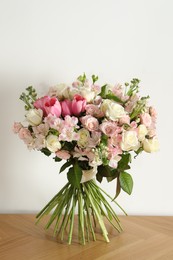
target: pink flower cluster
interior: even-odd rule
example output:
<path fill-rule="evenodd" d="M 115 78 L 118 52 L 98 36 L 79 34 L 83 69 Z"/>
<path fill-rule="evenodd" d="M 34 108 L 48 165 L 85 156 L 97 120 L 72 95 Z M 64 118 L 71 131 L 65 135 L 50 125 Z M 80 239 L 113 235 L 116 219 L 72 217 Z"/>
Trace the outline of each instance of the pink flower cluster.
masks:
<path fill-rule="evenodd" d="M 131 90 L 126 93 L 121 85 L 116 85 L 112 87 L 108 84 L 106 89 L 94 84 L 89 85 L 87 80 L 84 82 L 74 82 L 71 87 L 64 87 L 60 90 L 62 96 L 58 96 L 58 87 L 48 92 L 51 94 L 37 99 L 31 106 L 32 113 L 28 113 L 28 125 L 26 126 L 20 123 L 15 123 L 13 129 L 27 145 L 29 149 L 34 149 L 38 150 L 47 149 L 50 153 L 54 153 L 59 158 L 67 160 L 71 158 L 78 158 L 78 160 L 88 162 L 88 166 L 93 167 L 104 164 L 114 169 L 118 167 L 118 163 L 121 159 L 123 154 L 133 151 L 136 152 L 143 150 L 147 152 L 157 151 L 158 145 L 156 134 L 156 112 L 154 108 L 148 106 L 146 100 L 139 97 L 136 90 Z M 42 114 L 37 112 L 42 109 Z M 30 122 L 34 122 L 34 125 L 30 125 Z"/>
<path fill-rule="evenodd" d="M 72 101 L 67 99 L 64 100 L 60 102 L 59 101 L 56 97 L 45 96 L 36 100 L 34 103 L 34 107 L 43 111 L 45 117 L 46 116 L 50 114 L 54 116 L 59 117 L 62 115 L 63 117 L 67 115 L 73 115 L 78 116 L 80 113 L 85 111 L 86 104 L 86 100 L 81 96 L 79 95 L 75 95 Z"/>

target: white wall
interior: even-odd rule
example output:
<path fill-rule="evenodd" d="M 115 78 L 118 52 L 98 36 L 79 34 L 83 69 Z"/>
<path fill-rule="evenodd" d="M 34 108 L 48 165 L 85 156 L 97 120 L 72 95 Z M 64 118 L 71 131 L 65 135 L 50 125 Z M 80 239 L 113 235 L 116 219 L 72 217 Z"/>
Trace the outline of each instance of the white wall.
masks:
<path fill-rule="evenodd" d="M 173 179 L 172 154 L 173 140 L 172 136 L 173 120 L 172 112 L 173 82 L 173 35 L 172 30 L 173 18 L 172 14 L 173 6 L 173 0 L 64 0 L 0 0 L 0 154 L 0 213 L 17 212 L 37 212 L 66 182 L 66 174 L 57 174 L 60 165 L 40 153 L 33 151 L 29 152 L 24 144 L 12 133 L 11 128 L 13 121 L 21 121 L 24 117 L 23 105 L 18 98 L 22 91 L 29 85 L 33 85 L 41 95 L 51 85 L 62 82 L 71 82 L 80 74 L 84 72 L 89 76 L 93 73 L 98 74 L 100 78 L 100 83 L 108 82 L 113 83 L 118 81 L 124 83 L 134 77 L 141 78 L 141 95 L 151 95 L 151 103 L 158 109 L 158 133 L 161 149 L 158 154 L 143 154 L 133 162 L 131 172 L 135 182 L 133 195 L 129 196 L 122 193 L 117 199 L 129 214 L 173 215 Z M 115 186 L 113 182 L 109 184 L 105 181 L 101 186 L 113 195 Z"/>

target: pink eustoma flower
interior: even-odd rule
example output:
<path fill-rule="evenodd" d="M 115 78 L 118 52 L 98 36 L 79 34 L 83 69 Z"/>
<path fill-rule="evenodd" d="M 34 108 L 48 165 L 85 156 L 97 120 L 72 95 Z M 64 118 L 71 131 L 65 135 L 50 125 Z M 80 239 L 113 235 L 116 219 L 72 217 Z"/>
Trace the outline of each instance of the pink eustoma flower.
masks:
<path fill-rule="evenodd" d="M 80 113 L 85 111 L 86 105 L 86 99 L 79 95 L 75 95 L 72 101 L 72 114 L 76 116 L 78 116 Z"/>

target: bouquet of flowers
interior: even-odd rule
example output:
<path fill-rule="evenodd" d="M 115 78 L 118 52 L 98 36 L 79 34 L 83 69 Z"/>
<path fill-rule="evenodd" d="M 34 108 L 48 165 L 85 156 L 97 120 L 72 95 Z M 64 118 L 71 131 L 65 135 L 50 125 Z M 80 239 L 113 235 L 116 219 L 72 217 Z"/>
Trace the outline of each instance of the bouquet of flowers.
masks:
<path fill-rule="evenodd" d="M 72 85 L 61 84 L 50 88 L 45 96 L 38 98 L 35 89 L 31 86 L 26 89 L 26 92 L 21 94 L 20 99 L 25 102 L 26 117 L 25 123 L 15 122 L 13 128 L 15 133 L 22 139 L 29 149 L 38 150 L 48 156 L 52 154 L 55 162 L 66 160 L 60 169 L 60 173 L 66 170 L 68 182 L 37 215 L 38 221 L 43 217 L 51 213 L 50 218 L 46 226 L 48 229 L 54 222 L 54 235 L 58 235 L 62 241 L 67 234 L 68 238 L 68 243 L 71 244 L 73 234 L 75 210 L 78 209 L 78 233 L 79 241 L 83 244 L 91 238 L 96 241 L 95 227 L 98 223 L 106 241 L 109 242 L 108 233 L 104 221 L 106 218 L 119 233 L 122 229 L 119 218 L 105 197 L 109 198 L 126 214 L 119 204 L 115 201 L 121 190 L 131 195 L 133 184 L 133 180 L 131 176 L 127 171 L 130 167 L 132 156 L 136 156 L 143 151 L 150 153 L 158 150 L 158 140 L 156 136 L 156 112 L 154 108 L 148 105 L 149 96 L 143 97 L 139 97 L 139 80 L 134 78 L 131 82 L 123 85 L 117 84 L 114 86 L 107 84 L 101 86 L 96 83 L 99 78 L 93 74 L 91 83 L 83 73 Z M 104 177 L 109 182 L 116 181 L 116 186 L 115 197 L 111 198 L 108 194 L 97 185 L 95 179 L 101 183 Z"/>

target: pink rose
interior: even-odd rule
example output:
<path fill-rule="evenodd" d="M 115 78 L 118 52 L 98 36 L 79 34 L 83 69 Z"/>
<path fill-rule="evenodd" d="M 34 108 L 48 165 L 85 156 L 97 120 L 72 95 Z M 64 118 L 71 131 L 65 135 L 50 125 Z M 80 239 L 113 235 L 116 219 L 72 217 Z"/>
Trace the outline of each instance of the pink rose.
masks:
<path fill-rule="evenodd" d="M 152 122 L 151 116 L 147 113 L 144 113 L 140 115 L 141 123 L 145 125 L 146 127 L 150 127 Z"/>
<path fill-rule="evenodd" d="M 92 116 L 98 117 L 99 118 L 104 116 L 104 113 L 98 108 L 99 107 L 93 104 L 89 104 L 87 105 L 86 106 L 86 114 L 88 114 Z"/>
<path fill-rule="evenodd" d="M 56 156 L 61 159 L 66 160 L 70 158 L 70 154 L 69 151 L 65 150 L 61 150 L 56 152 Z"/>
<path fill-rule="evenodd" d="M 125 115 L 119 119 L 119 121 L 120 125 L 127 124 L 129 125 L 130 123 L 130 119 L 129 115 Z"/>
<path fill-rule="evenodd" d="M 105 135 L 110 136 L 114 135 L 116 132 L 117 125 L 115 123 L 111 122 L 104 122 L 100 125 L 100 129 Z"/>
<path fill-rule="evenodd" d="M 43 110 L 44 116 L 47 116 L 49 114 L 53 115 L 57 117 L 59 117 L 61 114 L 61 106 L 57 98 L 53 97 L 45 96 L 41 98 L 36 100 L 34 103 L 34 107 L 38 109 L 39 109 L 39 108 Z"/>
<path fill-rule="evenodd" d="M 73 115 L 78 116 L 80 113 L 85 111 L 86 103 L 86 99 L 79 95 L 75 95 L 72 102 L 72 114 L 75 114 Z"/>
<path fill-rule="evenodd" d="M 67 115 L 71 115 L 72 113 L 72 101 L 71 101 L 67 99 L 63 100 L 65 101 L 61 101 L 62 116 L 65 117 Z"/>
<path fill-rule="evenodd" d="M 13 128 L 13 132 L 17 134 L 18 132 L 19 134 L 20 129 L 23 127 L 21 123 L 17 122 L 14 122 Z"/>
<path fill-rule="evenodd" d="M 90 131 L 97 131 L 99 126 L 99 123 L 97 119 L 96 118 L 89 115 L 87 115 L 85 116 L 80 118 L 81 121 L 84 127 Z"/>
<path fill-rule="evenodd" d="M 130 124 L 131 127 L 134 131 L 138 126 L 136 122 L 137 121 L 132 121 Z"/>

